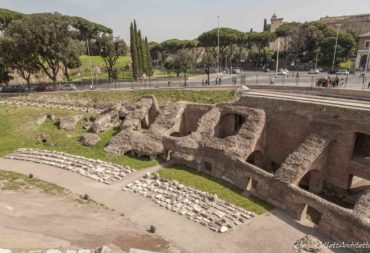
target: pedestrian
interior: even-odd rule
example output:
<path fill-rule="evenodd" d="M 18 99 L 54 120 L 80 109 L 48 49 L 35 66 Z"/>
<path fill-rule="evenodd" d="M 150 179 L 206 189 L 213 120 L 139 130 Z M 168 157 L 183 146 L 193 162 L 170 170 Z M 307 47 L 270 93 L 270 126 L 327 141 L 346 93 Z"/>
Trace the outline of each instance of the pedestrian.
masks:
<path fill-rule="evenodd" d="M 215 82 L 216 85 L 218 85 L 219 81 L 219 79 L 220 78 L 216 77 Z"/>
<path fill-rule="evenodd" d="M 219 79 L 219 85 L 223 84 L 222 83 L 222 79 L 220 77 Z"/>
<path fill-rule="evenodd" d="M 205 80 L 203 78 L 202 80 L 202 86 L 206 85 L 205 84 Z"/>
<path fill-rule="evenodd" d="M 370 80 L 368 83 L 368 89 L 370 89 Z"/>
<path fill-rule="evenodd" d="M 299 77 L 299 73 L 297 71 L 296 75 L 296 79 L 300 78 Z"/>
<path fill-rule="evenodd" d="M 168 81 L 168 87 L 171 87 L 171 81 Z"/>

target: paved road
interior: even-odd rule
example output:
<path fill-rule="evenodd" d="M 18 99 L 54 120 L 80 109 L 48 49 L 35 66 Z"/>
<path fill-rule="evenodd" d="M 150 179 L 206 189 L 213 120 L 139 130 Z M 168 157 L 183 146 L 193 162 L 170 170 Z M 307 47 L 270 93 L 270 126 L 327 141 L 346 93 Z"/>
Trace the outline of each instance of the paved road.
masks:
<path fill-rule="evenodd" d="M 0 159 L 0 169 L 12 171 L 25 174 L 33 173 L 35 177 L 61 186 L 80 194 L 87 193 L 92 199 L 124 214 L 128 218 L 144 230 L 150 225 L 153 224 L 157 226 L 157 233 L 161 236 L 173 242 L 191 252 L 203 252 L 222 253 L 226 252 L 235 253 L 258 253 L 262 252 L 267 253 L 284 252 L 291 253 L 295 252 L 291 247 L 292 243 L 304 236 L 306 234 L 311 234 L 318 237 L 324 241 L 330 241 L 328 238 L 320 234 L 314 229 L 310 223 L 304 222 L 298 222 L 294 220 L 284 212 L 277 209 L 269 213 L 257 217 L 250 220 L 245 224 L 238 226 L 234 229 L 224 234 L 215 233 L 206 228 L 183 217 L 167 210 L 157 205 L 151 201 L 140 195 L 121 191 L 121 184 L 108 185 L 97 182 L 72 172 L 49 166 L 22 161 Z M 334 252 L 330 250 L 326 249 L 321 252 Z M 342 250 L 337 250 L 336 252 L 349 252 Z"/>

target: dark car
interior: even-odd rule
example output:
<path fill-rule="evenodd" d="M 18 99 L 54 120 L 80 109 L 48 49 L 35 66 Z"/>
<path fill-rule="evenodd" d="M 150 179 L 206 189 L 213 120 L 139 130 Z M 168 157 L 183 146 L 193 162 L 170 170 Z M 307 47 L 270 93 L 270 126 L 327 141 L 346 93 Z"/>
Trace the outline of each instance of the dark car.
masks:
<path fill-rule="evenodd" d="M 34 91 L 39 92 L 54 91 L 54 87 L 50 85 L 41 85 L 36 87 L 35 86 Z"/>
<path fill-rule="evenodd" d="M 20 86 L 6 86 L 8 87 L 3 87 L 1 92 L 4 93 L 20 93 L 25 92 L 28 90 L 24 87 Z"/>

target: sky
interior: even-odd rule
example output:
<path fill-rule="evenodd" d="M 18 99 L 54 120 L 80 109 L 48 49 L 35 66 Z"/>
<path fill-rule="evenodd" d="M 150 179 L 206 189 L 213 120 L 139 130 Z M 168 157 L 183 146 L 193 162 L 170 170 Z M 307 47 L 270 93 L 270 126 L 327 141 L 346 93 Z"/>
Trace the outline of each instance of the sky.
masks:
<path fill-rule="evenodd" d="M 0 0 L 0 8 L 10 9 L 24 13 L 57 12 L 68 15 L 79 16 L 107 26 L 113 29 L 115 36 L 120 36 L 128 42 L 129 38 L 129 25 L 134 18 L 142 32 L 151 41 L 160 42 L 171 38 L 186 39 L 193 39 L 198 37 L 201 33 L 217 27 L 217 16 L 221 15 L 220 22 L 222 27 L 228 27 L 248 32 L 251 28 L 255 31 L 262 31 L 264 17 L 270 19 L 273 13 L 287 21 L 296 21 L 300 22 L 318 20 L 320 17 L 370 13 L 370 0 L 241 0 Z"/>

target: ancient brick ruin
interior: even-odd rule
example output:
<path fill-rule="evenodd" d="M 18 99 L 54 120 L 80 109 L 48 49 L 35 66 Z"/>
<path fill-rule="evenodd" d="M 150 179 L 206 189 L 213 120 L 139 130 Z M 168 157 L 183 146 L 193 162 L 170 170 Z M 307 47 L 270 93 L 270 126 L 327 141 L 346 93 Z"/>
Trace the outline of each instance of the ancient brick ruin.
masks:
<path fill-rule="evenodd" d="M 308 218 L 317 224 L 318 229 L 339 241 L 364 243 L 370 241 L 370 187 L 368 183 L 370 179 L 370 107 L 340 100 L 332 100 L 327 98 L 290 96 L 275 96 L 261 93 L 245 92 L 236 102 L 213 105 L 180 102 L 159 106 L 154 97 L 144 97 L 131 107 L 122 109 L 120 132 L 113 137 L 106 148 L 107 152 L 121 155 L 127 153 L 154 158 L 159 157 L 185 165 L 229 182 L 251 194 L 266 200 L 284 209 L 298 220 Z"/>

